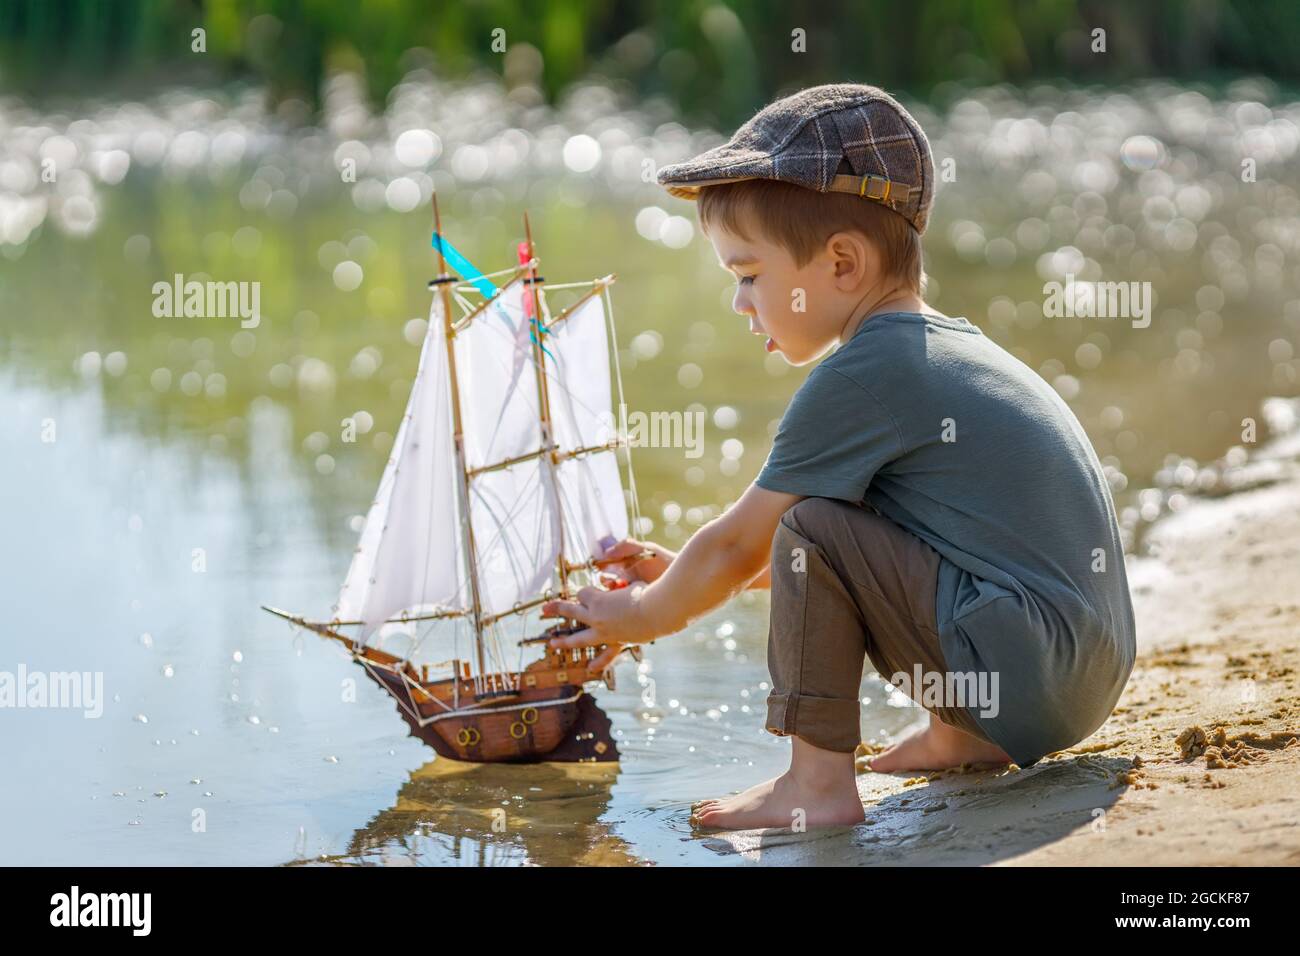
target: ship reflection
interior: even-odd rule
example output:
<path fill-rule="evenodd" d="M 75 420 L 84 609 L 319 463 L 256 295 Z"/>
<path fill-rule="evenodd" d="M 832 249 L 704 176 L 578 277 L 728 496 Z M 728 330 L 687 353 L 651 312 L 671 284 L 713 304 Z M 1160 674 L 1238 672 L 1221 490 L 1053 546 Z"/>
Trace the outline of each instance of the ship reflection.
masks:
<path fill-rule="evenodd" d="M 395 804 L 355 832 L 344 854 L 297 860 L 288 865 L 507 866 L 637 865 L 643 862 L 601 819 L 608 808 L 611 788 L 618 775 L 617 763 L 547 763 L 507 765 L 460 762 L 439 758 L 414 771 L 398 792 Z"/>

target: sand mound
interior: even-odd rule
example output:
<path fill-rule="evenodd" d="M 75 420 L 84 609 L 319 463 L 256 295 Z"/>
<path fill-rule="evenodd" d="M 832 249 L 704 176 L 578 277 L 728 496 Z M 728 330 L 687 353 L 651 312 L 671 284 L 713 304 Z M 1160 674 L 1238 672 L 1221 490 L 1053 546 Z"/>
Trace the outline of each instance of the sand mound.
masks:
<path fill-rule="evenodd" d="M 1223 725 L 1215 725 L 1208 731 L 1197 725 L 1192 725 L 1178 735 L 1174 742 L 1179 749 L 1183 759 L 1189 760 L 1204 756 L 1207 769 L 1233 769 L 1266 759 L 1269 751 L 1300 745 L 1300 734 L 1295 731 L 1279 731 L 1264 735 L 1248 732 L 1230 735 Z"/>

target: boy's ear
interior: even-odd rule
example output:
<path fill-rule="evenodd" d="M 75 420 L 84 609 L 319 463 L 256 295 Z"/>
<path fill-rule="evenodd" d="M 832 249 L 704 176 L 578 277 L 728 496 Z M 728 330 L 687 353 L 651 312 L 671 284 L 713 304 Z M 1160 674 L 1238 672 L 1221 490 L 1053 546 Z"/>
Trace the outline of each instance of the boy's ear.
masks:
<path fill-rule="evenodd" d="M 832 234 L 827 240 L 826 249 L 832 265 L 835 283 L 846 291 L 856 288 L 865 278 L 878 272 L 880 265 L 879 251 L 865 236 L 855 231 L 845 231 Z"/>

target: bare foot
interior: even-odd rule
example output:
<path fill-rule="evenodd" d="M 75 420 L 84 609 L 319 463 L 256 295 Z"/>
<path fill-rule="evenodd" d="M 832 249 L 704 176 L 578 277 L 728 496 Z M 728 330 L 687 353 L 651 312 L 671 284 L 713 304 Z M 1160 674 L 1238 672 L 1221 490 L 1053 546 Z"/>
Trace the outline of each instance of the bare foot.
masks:
<path fill-rule="evenodd" d="M 999 747 L 945 724 L 931 715 L 927 727 L 904 738 L 866 762 L 873 772 L 884 773 L 912 770 L 937 770 L 960 766 L 965 763 L 976 764 L 1004 764 L 1012 762 L 1012 758 Z"/>
<path fill-rule="evenodd" d="M 794 736 L 791 768 L 785 773 L 728 798 L 701 801 L 692 807 L 691 824 L 702 827 L 720 829 L 790 828 L 798 824 L 802 826 L 852 826 L 863 822 L 866 816 L 857 789 L 852 754 L 821 750 Z"/>

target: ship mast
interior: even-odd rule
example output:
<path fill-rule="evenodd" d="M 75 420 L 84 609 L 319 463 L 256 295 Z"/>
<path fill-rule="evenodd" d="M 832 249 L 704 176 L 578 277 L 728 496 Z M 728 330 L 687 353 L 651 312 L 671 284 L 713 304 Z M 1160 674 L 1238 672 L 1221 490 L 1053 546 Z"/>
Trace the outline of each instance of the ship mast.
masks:
<path fill-rule="evenodd" d="M 550 475 L 551 490 L 555 500 L 555 518 L 560 545 L 557 566 L 561 598 L 568 598 L 568 566 L 565 559 L 565 540 L 563 520 L 563 505 L 558 492 L 558 486 L 556 446 L 553 439 L 548 385 L 546 379 L 542 338 L 544 330 L 541 319 L 540 286 L 544 280 L 536 272 L 537 259 L 528 215 L 525 210 L 524 220 L 526 256 L 519 257 L 531 265 L 526 281 L 530 287 L 533 328 L 531 337 L 538 392 L 539 419 L 544 456 Z"/>
<path fill-rule="evenodd" d="M 480 675 L 486 674 L 486 667 L 476 553 L 470 514 L 469 479 L 466 461 L 459 390 L 456 370 L 451 285 L 458 279 L 448 274 L 442 244 L 443 240 L 436 190 L 431 194 L 439 269 L 438 277 L 430 284 L 437 285 L 443 304 L 444 340 L 448 361 L 454 448 L 458 474 L 457 488 L 465 534 L 467 571 L 470 582 L 478 671 Z"/>

